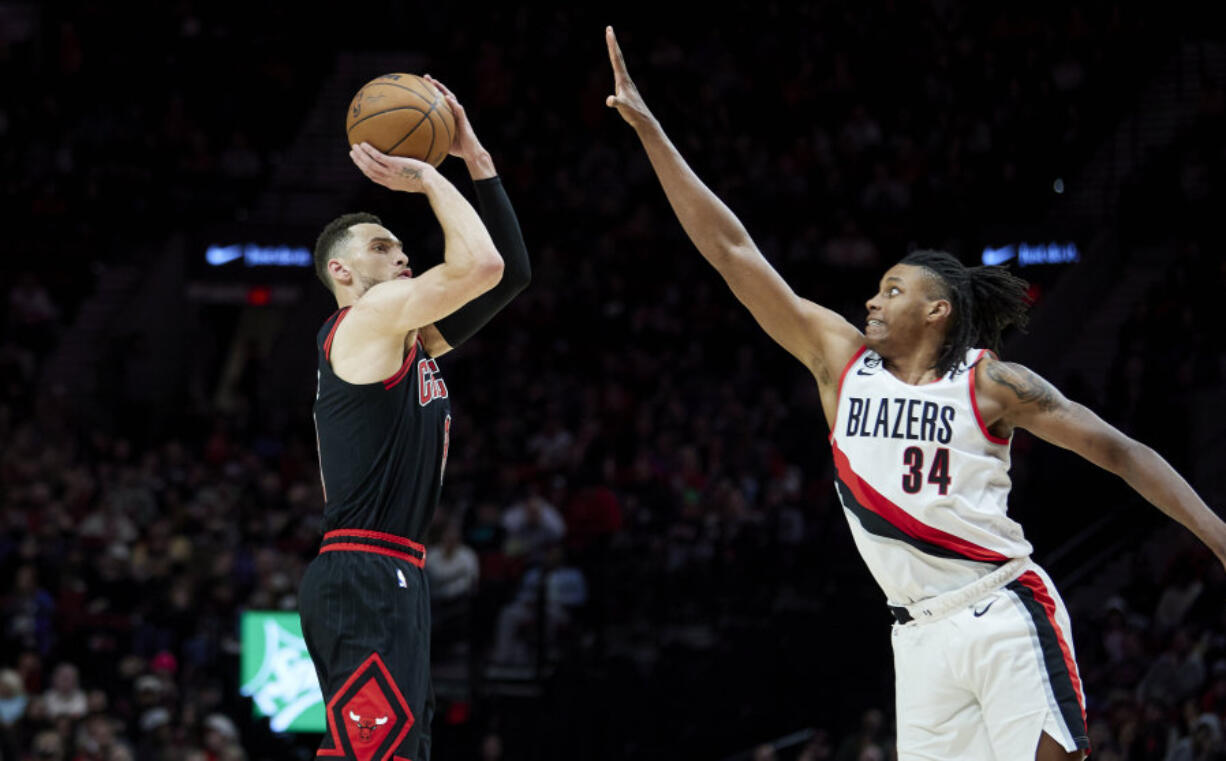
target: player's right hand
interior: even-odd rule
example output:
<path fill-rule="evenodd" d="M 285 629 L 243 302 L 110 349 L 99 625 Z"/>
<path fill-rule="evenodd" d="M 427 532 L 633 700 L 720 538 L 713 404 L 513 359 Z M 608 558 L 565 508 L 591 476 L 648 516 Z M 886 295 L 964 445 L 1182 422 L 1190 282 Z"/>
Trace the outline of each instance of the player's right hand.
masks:
<path fill-rule="evenodd" d="M 628 73 L 623 56 L 612 27 L 608 26 L 606 30 L 606 40 L 611 64 L 614 76 L 615 93 L 606 98 L 606 105 L 617 110 L 626 122 L 636 129 L 652 122 L 654 118 L 645 103 Z"/>
<path fill-rule="evenodd" d="M 429 163 L 410 158 L 390 156 L 382 153 L 364 142 L 351 146 L 350 157 L 362 172 L 373 181 L 392 190 L 417 193 L 425 192 L 427 182 L 438 173 Z"/>

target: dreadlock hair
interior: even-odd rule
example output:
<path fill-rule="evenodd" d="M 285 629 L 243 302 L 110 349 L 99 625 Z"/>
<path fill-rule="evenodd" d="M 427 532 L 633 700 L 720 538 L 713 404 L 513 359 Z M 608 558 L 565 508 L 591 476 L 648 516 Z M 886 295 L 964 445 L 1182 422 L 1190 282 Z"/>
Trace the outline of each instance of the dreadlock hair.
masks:
<path fill-rule="evenodd" d="M 357 212 L 342 215 L 328 223 L 318 237 L 313 254 L 315 270 L 318 277 L 329 290 L 334 292 L 334 284 L 327 270 L 327 264 L 337 246 L 345 242 L 350 236 L 349 228 L 358 224 L 368 223 L 382 225 L 381 220 L 376 215 L 365 212 Z"/>
<path fill-rule="evenodd" d="M 936 370 L 943 376 L 963 362 L 967 350 L 975 346 L 983 346 L 998 355 L 1003 332 L 1010 326 L 1023 327 L 1027 324 L 1029 303 L 1027 296 L 1029 285 L 1025 280 L 1012 274 L 1004 266 L 983 266 L 967 267 L 946 251 L 918 250 L 908 254 L 900 263 L 924 268 L 938 292 L 929 295 L 948 300 L 953 308 L 944 343 L 936 360 Z"/>

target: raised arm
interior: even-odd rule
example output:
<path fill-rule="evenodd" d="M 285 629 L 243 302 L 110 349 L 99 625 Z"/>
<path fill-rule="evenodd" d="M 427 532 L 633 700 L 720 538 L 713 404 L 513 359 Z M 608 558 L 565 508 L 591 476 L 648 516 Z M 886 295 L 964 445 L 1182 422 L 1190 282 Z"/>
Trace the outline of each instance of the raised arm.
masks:
<path fill-rule="evenodd" d="M 809 368 L 821 385 L 828 414 L 832 417 L 827 392 L 836 388 L 840 370 L 864 342 L 861 332 L 836 313 L 798 296 L 762 255 L 737 217 L 693 172 L 649 110 L 630 77 L 612 27 L 606 28 L 606 40 L 615 82 L 615 94 L 608 97 L 605 104 L 616 109 L 637 134 L 670 203 L 683 228 L 704 258 L 716 268 L 740 302 L 745 305 L 762 328 L 777 342 Z"/>
<path fill-rule="evenodd" d="M 425 194 L 444 233 L 444 261 L 416 277 L 393 279 L 373 286 L 355 302 L 345 321 L 346 331 L 403 338 L 409 332 L 430 324 L 448 315 L 497 284 L 503 273 L 503 261 L 476 211 L 451 183 L 428 164 L 412 159 L 386 156 L 363 142 L 351 152 L 355 162 L 369 178 L 391 189 Z"/>
<path fill-rule="evenodd" d="M 422 337 L 427 353 L 437 357 L 466 341 L 526 288 L 531 278 L 531 269 L 527 251 L 517 217 L 491 157 L 477 137 L 465 110 L 456 97 L 443 83 L 428 75 L 426 79 L 442 93 L 455 118 L 455 134 L 449 154 L 464 160 L 474 184 L 480 217 L 505 263 L 504 273 L 497 285 L 431 326 L 422 329 Z"/>
<path fill-rule="evenodd" d="M 1078 454 L 1098 466 L 1121 477 L 1139 494 L 1163 512 L 1190 530 L 1207 545 L 1226 567 L 1226 524 L 1208 507 L 1187 482 L 1154 450 L 1124 434 L 1084 406 L 1069 400 L 1053 386 L 1035 373 L 1018 364 L 986 359 L 977 364 L 975 381 L 980 410 L 987 424 L 1003 435 L 1014 427 L 1021 427 L 1049 442 Z"/>

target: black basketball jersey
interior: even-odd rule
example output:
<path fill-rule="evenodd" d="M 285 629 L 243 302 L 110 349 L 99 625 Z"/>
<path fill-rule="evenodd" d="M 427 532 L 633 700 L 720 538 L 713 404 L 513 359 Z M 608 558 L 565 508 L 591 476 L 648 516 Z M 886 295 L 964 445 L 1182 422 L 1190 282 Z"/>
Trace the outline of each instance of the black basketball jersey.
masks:
<path fill-rule="evenodd" d="M 447 389 L 435 359 L 428 356 L 419 340 L 408 352 L 399 370 L 386 380 L 354 385 L 337 377 L 330 366 L 330 349 L 337 327 L 348 311 L 348 306 L 331 315 L 317 335 L 318 360 L 317 389 L 314 412 L 325 502 L 324 532 L 342 528 L 377 531 L 419 541 L 423 540 L 439 499 L 448 450 L 451 415 Z"/>

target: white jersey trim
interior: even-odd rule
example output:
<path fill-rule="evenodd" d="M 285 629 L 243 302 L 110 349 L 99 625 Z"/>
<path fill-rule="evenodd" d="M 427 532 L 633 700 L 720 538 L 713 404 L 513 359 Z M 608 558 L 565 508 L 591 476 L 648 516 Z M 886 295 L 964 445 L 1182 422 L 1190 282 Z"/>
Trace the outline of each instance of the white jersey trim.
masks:
<path fill-rule="evenodd" d="M 982 349 L 976 358 L 968 375 L 969 394 L 973 412 L 979 427 L 984 436 L 992 443 L 1006 445 L 1010 443 L 1011 439 L 1002 438 L 991 433 L 984 420 L 978 404 L 976 384 L 980 361 L 986 356 L 996 359 L 995 354 L 987 349 Z"/>

